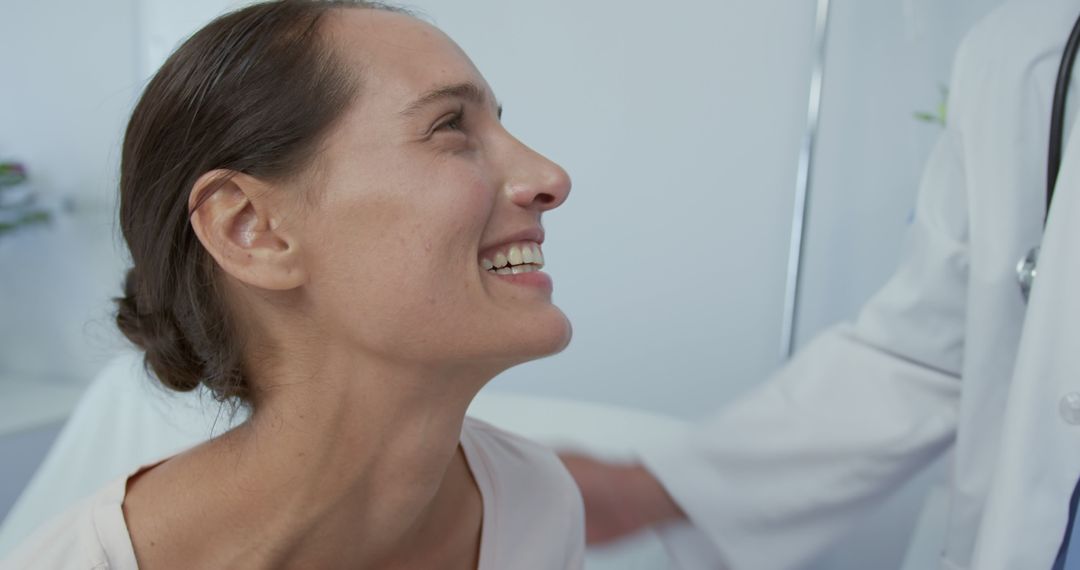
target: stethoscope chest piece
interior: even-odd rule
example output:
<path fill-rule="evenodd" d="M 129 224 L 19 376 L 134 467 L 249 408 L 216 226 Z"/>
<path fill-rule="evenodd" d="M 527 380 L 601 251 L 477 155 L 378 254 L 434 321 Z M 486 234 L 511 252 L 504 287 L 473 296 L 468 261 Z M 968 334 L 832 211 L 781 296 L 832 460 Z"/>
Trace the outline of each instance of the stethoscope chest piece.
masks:
<path fill-rule="evenodd" d="M 1018 263 L 1016 267 L 1017 278 L 1021 293 L 1025 302 L 1029 299 L 1031 289 L 1037 274 L 1037 266 L 1040 249 L 1037 245 L 1031 249 Z"/>

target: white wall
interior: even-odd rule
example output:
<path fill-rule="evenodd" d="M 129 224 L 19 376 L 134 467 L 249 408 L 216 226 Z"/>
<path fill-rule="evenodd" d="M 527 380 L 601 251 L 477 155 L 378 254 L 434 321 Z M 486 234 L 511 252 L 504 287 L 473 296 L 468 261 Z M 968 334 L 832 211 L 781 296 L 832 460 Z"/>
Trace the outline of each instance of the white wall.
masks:
<path fill-rule="evenodd" d="M 5 54 L 0 91 L 0 158 L 23 161 L 29 166 L 32 186 L 50 203 L 72 198 L 78 214 L 59 218 L 51 228 L 39 228 L 0 239 L 0 372 L 11 370 L 51 376 L 88 377 L 101 367 L 117 344 L 108 299 L 118 293 L 122 263 L 114 238 L 114 203 L 120 142 L 128 113 L 140 86 L 136 78 L 137 39 L 133 36 L 136 0 L 102 0 L 84 3 L 69 0 L 45 2 L 17 1 L 3 2 L 4 31 L 0 36 L 0 53 Z"/>

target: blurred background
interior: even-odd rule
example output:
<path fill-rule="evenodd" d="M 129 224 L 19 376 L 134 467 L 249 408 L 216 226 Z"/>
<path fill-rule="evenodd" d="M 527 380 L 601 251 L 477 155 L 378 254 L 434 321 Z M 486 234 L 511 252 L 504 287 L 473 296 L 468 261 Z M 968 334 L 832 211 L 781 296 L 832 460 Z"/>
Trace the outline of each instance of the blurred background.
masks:
<path fill-rule="evenodd" d="M 575 182 L 569 203 L 547 216 L 545 252 L 558 303 L 574 322 L 574 341 L 563 354 L 510 370 L 487 389 L 625 406 L 691 421 L 719 408 L 767 376 L 785 360 L 785 305 L 799 164 L 808 132 L 811 77 L 823 69 L 820 116 L 809 164 L 809 202 L 797 309 L 790 339 L 796 348 L 825 326 L 849 318 L 895 267 L 922 168 L 939 129 L 952 57 L 964 31 L 1001 0 L 831 0 L 822 57 L 818 53 L 818 0 L 684 0 L 662 3 L 617 1 L 429 0 L 407 2 L 458 41 L 488 79 L 505 107 L 504 122 L 517 137 L 566 168 Z M 118 293 L 126 258 L 115 224 L 119 147 L 128 114 L 144 84 L 178 42 L 218 14 L 241 3 L 224 0 L 4 1 L 0 36 L 0 164 L 0 265 L 0 519 L 21 491 L 87 383 L 124 345 L 112 323 L 110 298 Z M 881 560 L 902 560 L 928 485 L 941 476 L 939 464 L 907 487 L 856 538 L 823 558 L 819 568 L 890 567 Z"/>

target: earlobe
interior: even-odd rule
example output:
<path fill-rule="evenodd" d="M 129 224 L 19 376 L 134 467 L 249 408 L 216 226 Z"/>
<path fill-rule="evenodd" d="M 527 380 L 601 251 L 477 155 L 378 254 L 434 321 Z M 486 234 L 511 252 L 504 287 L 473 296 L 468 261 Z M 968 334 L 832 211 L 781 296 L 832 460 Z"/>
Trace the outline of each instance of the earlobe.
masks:
<path fill-rule="evenodd" d="M 275 190 L 254 177 L 230 171 L 216 170 L 204 174 L 194 184 L 189 197 L 190 223 L 203 246 L 227 274 L 248 285 L 268 290 L 289 290 L 300 286 L 307 279 L 302 267 L 299 239 L 276 221 L 283 214 L 276 210 L 284 205 L 269 198 Z"/>

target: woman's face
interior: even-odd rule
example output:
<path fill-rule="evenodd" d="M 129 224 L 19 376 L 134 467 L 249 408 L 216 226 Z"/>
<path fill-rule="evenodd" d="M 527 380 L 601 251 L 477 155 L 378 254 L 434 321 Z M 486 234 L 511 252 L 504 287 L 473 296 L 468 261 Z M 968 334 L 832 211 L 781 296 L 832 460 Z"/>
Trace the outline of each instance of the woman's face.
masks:
<path fill-rule="evenodd" d="M 299 218 L 305 269 L 309 277 L 303 295 L 323 338 L 390 359 L 436 365 L 473 364 L 498 369 L 561 350 L 570 340 L 570 327 L 565 315 L 551 303 L 552 285 L 542 266 L 542 213 L 561 205 L 570 191 L 570 180 L 563 170 L 510 135 L 500 123 L 500 109 L 489 86 L 460 48 L 435 28 L 407 16 L 379 11 L 346 9 L 328 20 L 326 29 L 341 58 L 362 80 L 357 99 L 330 133 L 310 175 L 312 197 Z"/>

